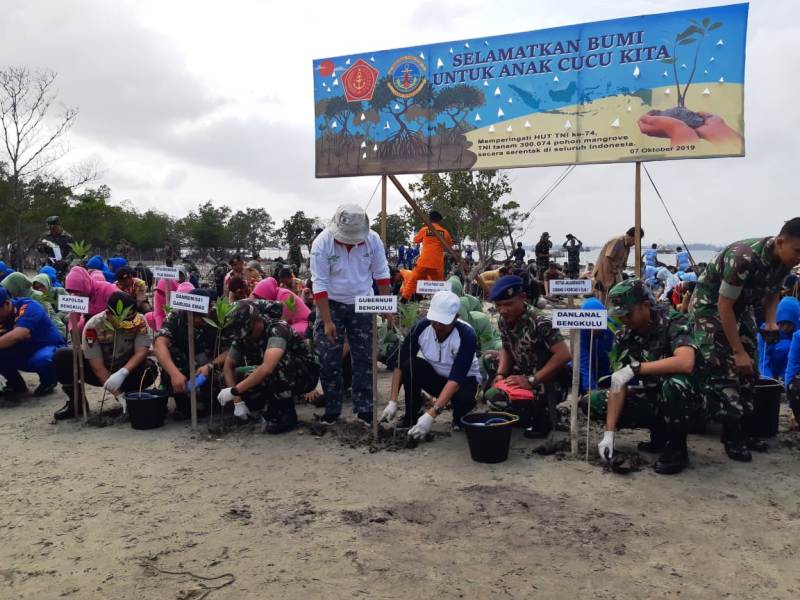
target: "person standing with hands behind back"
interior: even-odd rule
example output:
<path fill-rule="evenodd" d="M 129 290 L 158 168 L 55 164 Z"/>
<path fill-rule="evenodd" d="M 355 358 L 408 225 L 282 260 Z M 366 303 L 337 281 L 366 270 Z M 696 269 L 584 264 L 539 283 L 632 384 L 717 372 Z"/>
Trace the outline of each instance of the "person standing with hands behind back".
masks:
<path fill-rule="evenodd" d="M 371 425 L 373 393 L 372 384 L 372 315 L 355 313 L 355 297 L 373 295 L 373 281 L 382 295 L 389 295 L 390 273 L 383 244 L 377 233 L 371 230 L 366 212 L 359 205 L 345 204 L 338 208 L 330 225 L 315 238 L 311 250 L 311 271 L 317 314 L 314 329 L 314 341 L 320 364 L 320 378 L 326 402 L 325 414 L 319 419 L 321 423 L 331 424 L 337 421 L 342 409 L 343 382 L 342 377 L 342 351 L 345 335 L 349 343 L 353 372 L 352 391 L 353 409 L 360 421 Z"/>

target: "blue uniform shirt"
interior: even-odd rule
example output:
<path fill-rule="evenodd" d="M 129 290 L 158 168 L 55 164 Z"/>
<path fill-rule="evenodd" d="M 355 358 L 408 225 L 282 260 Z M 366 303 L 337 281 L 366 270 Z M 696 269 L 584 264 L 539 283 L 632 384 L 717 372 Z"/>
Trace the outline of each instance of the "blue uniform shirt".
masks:
<path fill-rule="evenodd" d="M 11 299 L 13 307 L 13 322 L 7 322 L 3 324 L 2 331 L 7 332 L 16 327 L 23 327 L 29 329 L 31 334 L 30 338 L 19 343 L 14 346 L 19 352 L 27 354 L 32 353 L 45 346 L 64 346 L 64 338 L 52 322 L 44 308 L 36 301 L 29 298 Z"/>

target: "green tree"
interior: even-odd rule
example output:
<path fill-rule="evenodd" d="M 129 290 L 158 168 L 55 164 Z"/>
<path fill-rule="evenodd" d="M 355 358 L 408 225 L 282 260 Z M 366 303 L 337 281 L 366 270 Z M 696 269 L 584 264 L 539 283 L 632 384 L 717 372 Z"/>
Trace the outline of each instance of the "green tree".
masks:
<path fill-rule="evenodd" d="M 275 222 L 264 208 L 247 208 L 238 211 L 231 216 L 228 225 L 232 246 L 239 251 L 245 248 L 254 259 L 258 258 L 261 250 L 272 243 L 275 235 Z"/>
<path fill-rule="evenodd" d="M 33 200 L 30 187 L 33 182 L 46 180 L 51 174 L 52 168 L 68 151 L 63 139 L 77 119 L 78 109 L 62 106 L 59 110 L 55 90 L 56 74 L 51 71 L 33 72 L 25 67 L 10 66 L 0 70 L 0 151 L 5 155 L 6 169 L 10 186 L 17 265 L 22 265 L 26 247 L 23 234 L 23 223 L 31 208 Z M 70 187 L 74 188 L 94 178 L 95 174 L 86 169 Z"/>
<path fill-rule="evenodd" d="M 178 230 L 184 242 L 200 251 L 221 254 L 230 244 L 230 237 L 226 227 L 231 215 L 231 209 L 226 206 L 217 207 L 209 200 L 200 206 L 197 211 L 193 211 L 179 221 Z"/>
<path fill-rule="evenodd" d="M 413 225 L 404 214 L 397 213 L 387 214 L 387 238 L 386 243 L 387 251 L 391 247 L 401 244 L 408 245 L 413 233 Z M 372 229 L 380 235 L 380 229 L 381 219 L 379 213 L 373 221 Z"/>
<path fill-rule="evenodd" d="M 315 218 L 306 216 L 303 211 L 298 211 L 290 217 L 284 220 L 278 232 L 279 240 L 289 246 L 291 254 L 297 255 L 300 248 L 305 246 L 310 254 L 311 245 L 315 237 L 315 231 L 319 225 L 319 220 Z"/>
<path fill-rule="evenodd" d="M 503 201 L 512 191 L 507 175 L 499 171 L 463 171 L 423 175 L 420 181 L 411 185 L 411 190 L 419 194 L 417 202 L 424 211 L 437 210 L 443 215 L 443 224 L 450 232 L 454 239 L 459 242 L 467 238 L 474 242 L 481 262 L 485 264 L 491 259 L 504 242 L 504 237 L 509 237 L 513 246 L 514 235 L 519 229 L 523 215 L 518 211 L 519 205 L 509 199 Z M 416 224 L 422 226 L 407 207 L 404 212 Z"/>

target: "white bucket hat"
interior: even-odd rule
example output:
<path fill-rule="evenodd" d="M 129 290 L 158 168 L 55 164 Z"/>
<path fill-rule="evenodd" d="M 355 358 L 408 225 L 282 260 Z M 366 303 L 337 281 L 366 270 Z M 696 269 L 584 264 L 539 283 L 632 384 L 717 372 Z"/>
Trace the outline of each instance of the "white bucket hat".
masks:
<path fill-rule="evenodd" d="M 329 227 L 333 235 L 335 240 L 345 244 L 358 244 L 365 241 L 369 232 L 369 222 L 367 214 L 363 208 L 354 204 L 345 204 L 338 207 L 336 211 L 333 219 Z"/>
<path fill-rule="evenodd" d="M 458 314 L 460 303 L 459 297 L 454 292 L 443 290 L 434 294 L 431 299 L 430 306 L 427 313 L 427 319 L 439 323 L 446 325 L 450 325 L 455 319 Z"/>

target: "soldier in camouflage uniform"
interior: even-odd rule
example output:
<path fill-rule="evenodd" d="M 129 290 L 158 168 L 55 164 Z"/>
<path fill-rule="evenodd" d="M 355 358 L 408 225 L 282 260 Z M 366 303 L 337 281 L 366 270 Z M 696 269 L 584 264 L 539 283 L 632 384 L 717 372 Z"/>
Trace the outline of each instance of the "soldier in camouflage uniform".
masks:
<path fill-rule="evenodd" d="M 162 326 L 155 334 L 154 353 L 161 367 L 161 382 L 175 398 L 175 411 L 172 417 L 179 421 L 190 417 L 190 398 L 187 386 L 189 374 L 188 318 L 193 318 L 196 374 L 205 376 L 208 381 L 197 389 L 198 407 L 200 412 L 207 412 L 213 399 L 213 388 L 219 390 L 222 386 L 222 370 L 228 349 L 232 341 L 229 329 L 223 329 L 217 349 L 217 335 L 219 330 L 205 321 L 205 315 L 178 310 L 169 313 Z M 189 293 L 208 297 L 212 303 L 210 317 L 214 317 L 213 301 L 217 298 L 214 290 L 194 289 Z"/>
<path fill-rule="evenodd" d="M 63 229 L 58 216 L 51 216 L 46 219 L 48 231 L 43 237 L 41 243 L 37 246 L 37 250 L 48 257 L 46 264 L 52 264 L 55 268 L 60 280 L 63 281 L 73 256 L 70 246 L 74 242 L 74 238 L 67 232 Z M 55 247 L 59 248 L 60 258 L 56 258 L 54 248 Z"/>
<path fill-rule="evenodd" d="M 641 279 L 629 279 L 614 286 L 608 296 L 609 308 L 608 315 L 621 319 L 622 325 L 615 335 L 612 351 L 615 361 L 610 390 L 593 391 L 590 400 L 594 415 L 606 415 L 606 430 L 598 448 L 602 459 L 609 460 L 613 457 L 615 432 L 617 428 L 648 427 L 651 432 L 651 442 L 638 445 L 642 451 L 662 452 L 653 469 L 660 474 L 678 474 L 688 463 L 687 434 L 691 424 L 703 415 L 703 402 L 695 383 L 698 377 L 695 365 L 699 350 L 694 338 L 693 327 L 686 315 L 657 304 Z M 628 383 L 636 377 L 640 386 L 629 387 Z"/>
<path fill-rule="evenodd" d="M 776 314 L 782 282 L 794 266 L 800 263 L 800 218 L 795 218 L 785 223 L 778 236 L 738 241 L 726 247 L 706 269 L 697 284 L 688 312 L 693 319 L 702 355 L 709 367 L 711 378 L 708 393 L 709 406 L 719 421 L 723 423 L 723 440 L 726 452 L 731 459 L 742 461 L 751 461 L 750 449 L 765 450 L 765 442 L 751 438 L 743 428 L 743 418 L 753 412 L 753 387 L 757 379 L 757 327 L 754 310 L 761 304 L 765 309 L 765 332 L 777 331 Z"/>
<path fill-rule="evenodd" d="M 513 386 L 533 390 L 535 394 L 532 409 L 532 425 L 526 428 L 525 437 L 542 437 L 553 429 L 557 418 L 555 407 L 564 397 L 564 388 L 558 380 L 571 357 L 570 351 L 559 330 L 552 327 L 551 319 L 538 309 L 527 303 L 522 279 L 514 275 L 506 275 L 497 280 L 491 289 L 490 298 L 495 304 L 500 318 L 499 323 L 502 344 L 493 385 L 502 380 Z M 495 387 L 487 391 L 487 399 L 491 401 L 498 391 Z"/>
<path fill-rule="evenodd" d="M 253 299 L 240 301 L 233 315 L 230 327 L 234 341 L 229 349 L 224 368 L 225 383 L 229 386 L 220 392 L 218 399 L 223 406 L 232 400 L 234 404 L 234 414 L 245 418 L 250 412 L 265 409 L 262 416 L 265 432 L 275 434 L 291 430 L 297 425 L 295 399 L 314 389 L 319 377 L 319 366 L 310 345 L 282 319 L 283 305 L 279 302 Z M 243 366 L 253 366 L 253 369 L 239 369 Z"/>

